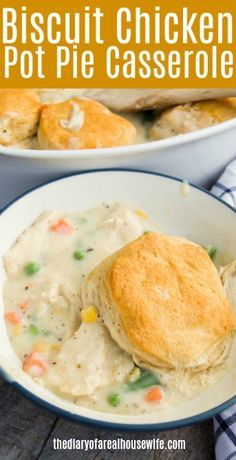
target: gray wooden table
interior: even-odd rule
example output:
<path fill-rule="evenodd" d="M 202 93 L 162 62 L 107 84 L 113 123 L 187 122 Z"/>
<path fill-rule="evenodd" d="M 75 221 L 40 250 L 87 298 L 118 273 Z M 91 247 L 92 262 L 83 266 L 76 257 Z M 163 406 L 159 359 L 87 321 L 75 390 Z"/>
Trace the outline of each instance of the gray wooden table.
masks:
<path fill-rule="evenodd" d="M 190 427 L 175 430 L 162 433 L 138 433 L 112 432 L 69 422 L 39 407 L 25 398 L 0 377 L 0 460 L 26 460 L 35 459 L 46 460 L 77 459 L 122 460 L 128 458 L 140 460 L 152 460 L 156 459 L 165 460 L 171 459 L 202 460 L 214 459 L 214 448 L 213 425 L 212 420 Z M 186 451 L 141 451 L 103 451 L 58 451 L 53 450 L 53 438 L 66 439 L 74 438 L 79 439 L 115 439 L 120 437 L 126 439 L 150 439 L 156 437 L 165 440 L 185 439 L 186 443 Z M 0 209 L 25 189 L 25 185 L 20 181 L 11 180 L 8 174 L 1 174 L 1 164 L 0 167 Z M 34 184 L 42 182 L 43 178 L 37 177 L 37 181 L 31 174 L 30 179 Z M 28 186 L 32 185 L 29 180 Z"/>
<path fill-rule="evenodd" d="M 118 432 L 108 431 L 69 422 L 39 407 L 27 399 L 0 378 L 0 460 L 23 460 L 38 459 L 42 460 L 81 459 L 122 460 L 128 458 L 140 460 L 168 459 L 199 460 L 209 460 L 214 459 L 214 444 L 212 420 L 190 427 L 159 433 L 146 433 Z M 74 450 L 60 451 L 53 450 L 53 438 L 68 439 L 72 438 L 81 439 L 115 439 L 120 437 L 127 439 L 149 439 L 155 437 L 165 440 L 174 439 L 184 439 L 186 443 L 186 450 L 182 451 L 137 451 L 103 451 L 83 452 Z"/>

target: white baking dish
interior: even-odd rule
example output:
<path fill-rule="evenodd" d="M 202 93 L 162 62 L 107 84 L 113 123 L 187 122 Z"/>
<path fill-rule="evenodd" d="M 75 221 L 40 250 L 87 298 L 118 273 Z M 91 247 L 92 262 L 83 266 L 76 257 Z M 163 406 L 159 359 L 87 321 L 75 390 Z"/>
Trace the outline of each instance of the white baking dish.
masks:
<path fill-rule="evenodd" d="M 90 150 L 62 150 L 58 151 L 38 150 L 22 150 L 14 148 L 1 148 L 0 159 L 0 178 L 1 190 L 4 190 L 10 199 L 29 188 L 42 182 L 60 175 L 76 171 L 91 169 L 118 168 L 133 168 L 174 175 L 182 179 L 186 179 L 194 184 L 209 187 L 217 178 L 225 167 L 236 155 L 236 118 L 230 120 L 208 128 L 162 140 L 132 146 Z M 0 208 L 5 203 L 0 198 Z"/>

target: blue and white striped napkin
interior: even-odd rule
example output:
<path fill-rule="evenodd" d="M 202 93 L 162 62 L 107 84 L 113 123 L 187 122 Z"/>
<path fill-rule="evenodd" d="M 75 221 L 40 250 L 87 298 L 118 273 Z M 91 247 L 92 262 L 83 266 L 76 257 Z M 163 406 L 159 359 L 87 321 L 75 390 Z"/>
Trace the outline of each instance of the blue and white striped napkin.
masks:
<path fill-rule="evenodd" d="M 236 159 L 230 163 L 226 168 L 224 172 L 217 182 L 213 187 L 211 191 L 212 193 L 220 198 L 225 201 L 232 206 L 236 208 Z"/>
<path fill-rule="evenodd" d="M 215 439 L 215 448 L 216 460 L 227 460 L 236 459 L 236 404 L 215 417 L 214 419 Z M 225 201 L 232 206 L 236 208 L 236 159 L 226 167 L 224 172 L 212 189 L 212 193 Z"/>

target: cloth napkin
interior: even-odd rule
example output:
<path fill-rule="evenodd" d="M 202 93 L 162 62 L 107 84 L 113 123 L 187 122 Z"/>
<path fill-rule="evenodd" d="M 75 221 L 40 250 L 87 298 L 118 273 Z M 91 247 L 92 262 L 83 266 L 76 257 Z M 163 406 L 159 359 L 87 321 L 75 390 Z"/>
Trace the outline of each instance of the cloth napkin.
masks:
<path fill-rule="evenodd" d="M 224 172 L 212 189 L 211 192 L 232 206 L 236 208 L 236 159 L 235 159 L 227 166 Z"/>
<path fill-rule="evenodd" d="M 227 460 L 236 459 L 236 403 L 234 405 L 220 414 L 219 414 L 214 418 L 215 440 L 215 448 L 216 460 Z M 224 172 L 212 189 L 211 192 L 232 206 L 236 208 L 236 159 L 226 167 Z"/>

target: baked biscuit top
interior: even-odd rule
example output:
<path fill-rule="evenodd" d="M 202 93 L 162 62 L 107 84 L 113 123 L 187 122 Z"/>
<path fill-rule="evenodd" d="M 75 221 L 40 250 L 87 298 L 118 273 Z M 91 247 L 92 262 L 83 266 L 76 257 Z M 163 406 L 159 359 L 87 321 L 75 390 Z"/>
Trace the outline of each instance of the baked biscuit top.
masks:
<path fill-rule="evenodd" d="M 235 321 L 232 307 L 227 299 L 219 276 L 215 267 L 207 253 L 203 248 L 182 238 L 165 236 L 161 234 L 150 233 L 129 244 L 119 252 L 110 270 L 108 283 L 113 301 L 118 310 L 128 339 L 135 350 L 149 355 L 151 359 L 156 357 L 174 367 L 190 367 L 198 365 L 199 358 L 213 346 L 232 333 L 235 326 Z"/>
<path fill-rule="evenodd" d="M 74 98 L 67 101 L 55 104 L 51 104 L 43 106 L 38 136 L 39 145 L 41 148 L 54 149 L 91 149 L 107 147 L 112 147 L 131 144 L 135 140 L 136 134 L 136 129 L 129 121 L 124 118 L 113 113 L 103 105 L 94 100 L 83 98 Z"/>

